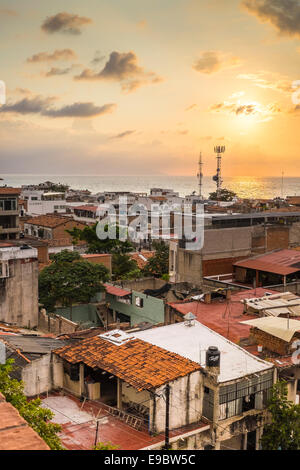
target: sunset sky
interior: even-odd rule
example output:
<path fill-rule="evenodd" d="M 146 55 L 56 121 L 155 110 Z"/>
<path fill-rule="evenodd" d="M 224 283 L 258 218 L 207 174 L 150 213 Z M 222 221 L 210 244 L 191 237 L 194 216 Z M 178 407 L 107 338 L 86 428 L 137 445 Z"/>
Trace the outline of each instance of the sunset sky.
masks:
<path fill-rule="evenodd" d="M 226 145 L 223 168 L 225 176 L 280 176 L 282 171 L 288 176 L 300 176 L 300 105 L 292 102 L 292 83 L 300 79 L 300 0 L 90 0 L 76 0 L 43 2 L 36 0 L 0 0 L 0 34 L 1 66 L 0 79 L 6 83 L 6 104 L 0 106 L 0 140 L 1 173 L 29 173 L 95 175 L 135 175 L 148 174 L 193 175 L 197 170 L 197 159 L 201 149 L 205 164 L 204 173 L 211 176 L 215 171 L 214 145 Z"/>

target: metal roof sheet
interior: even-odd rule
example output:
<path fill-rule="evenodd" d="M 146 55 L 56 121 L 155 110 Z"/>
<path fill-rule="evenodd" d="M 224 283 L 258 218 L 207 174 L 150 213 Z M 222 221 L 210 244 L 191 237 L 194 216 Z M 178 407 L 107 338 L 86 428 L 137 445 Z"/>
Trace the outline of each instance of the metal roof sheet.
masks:
<path fill-rule="evenodd" d="M 298 263 L 300 263 L 300 253 L 295 250 L 281 250 L 274 252 L 270 253 L 260 256 L 252 258 L 239 261 L 233 264 L 234 266 L 257 270 L 262 271 L 269 272 L 282 275 L 286 275 L 294 273 L 300 271 L 300 264 L 297 266 Z"/>
<path fill-rule="evenodd" d="M 281 339 L 286 342 L 290 342 L 296 332 L 300 332 L 300 321 L 291 319 L 269 316 L 251 320 L 240 322 L 243 324 L 249 325 L 267 333 L 271 335 Z"/>
<path fill-rule="evenodd" d="M 113 295 L 120 297 L 126 296 L 131 294 L 131 291 L 120 287 L 108 284 L 104 284 L 107 293 Z"/>

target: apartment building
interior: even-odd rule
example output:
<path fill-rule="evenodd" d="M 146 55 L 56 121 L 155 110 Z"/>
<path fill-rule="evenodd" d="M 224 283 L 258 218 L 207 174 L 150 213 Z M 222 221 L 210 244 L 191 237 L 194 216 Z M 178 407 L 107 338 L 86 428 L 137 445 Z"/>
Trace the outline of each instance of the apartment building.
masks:
<path fill-rule="evenodd" d="M 19 203 L 20 189 L 7 187 L 1 187 L 0 190 L 0 240 L 10 240 L 19 238 L 20 229 L 19 226 Z"/>
<path fill-rule="evenodd" d="M 10 324 L 31 328 L 37 327 L 38 322 L 38 253 L 36 249 L 27 245 L 17 246 L 7 243 L 2 243 L 0 246 L 0 321 Z"/>

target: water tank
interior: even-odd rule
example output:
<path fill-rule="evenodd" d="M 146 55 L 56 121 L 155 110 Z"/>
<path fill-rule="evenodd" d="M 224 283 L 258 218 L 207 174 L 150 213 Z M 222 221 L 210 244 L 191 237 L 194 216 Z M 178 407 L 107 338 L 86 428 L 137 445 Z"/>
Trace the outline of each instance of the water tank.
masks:
<path fill-rule="evenodd" d="M 206 366 L 209 367 L 219 367 L 220 365 L 220 352 L 217 347 L 213 346 L 210 346 L 206 352 Z"/>

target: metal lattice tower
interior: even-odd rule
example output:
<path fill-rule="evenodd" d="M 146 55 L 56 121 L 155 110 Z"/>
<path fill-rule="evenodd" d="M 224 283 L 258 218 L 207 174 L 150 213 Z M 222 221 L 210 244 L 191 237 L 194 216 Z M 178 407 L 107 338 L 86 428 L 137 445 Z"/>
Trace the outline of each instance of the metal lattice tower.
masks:
<path fill-rule="evenodd" d="M 203 164 L 202 157 L 202 153 L 200 152 L 198 165 L 199 165 L 198 173 L 197 175 L 198 179 L 199 193 L 199 198 L 202 199 L 203 199 L 202 189 L 203 183 L 203 174 L 202 170 Z"/>
<path fill-rule="evenodd" d="M 217 188 L 217 194 L 218 198 L 219 196 L 223 181 L 221 175 L 221 163 L 222 155 L 225 151 L 225 146 L 215 146 L 214 149 L 214 151 L 217 155 L 217 172 L 215 176 L 213 176 L 213 180 L 216 182 Z"/>

